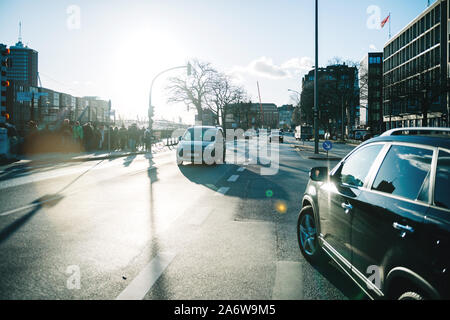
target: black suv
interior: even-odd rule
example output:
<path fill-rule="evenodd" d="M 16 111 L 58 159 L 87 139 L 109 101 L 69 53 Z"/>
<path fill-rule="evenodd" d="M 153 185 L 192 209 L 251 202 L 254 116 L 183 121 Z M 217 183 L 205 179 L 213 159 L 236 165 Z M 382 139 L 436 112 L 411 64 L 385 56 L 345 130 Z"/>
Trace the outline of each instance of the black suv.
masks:
<path fill-rule="evenodd" d="M 313 168 L 310 173 L 310 180 L 307 186 L 297 224 L 297 235 L 301 251 L 307 260 L 313 263 L 323 262 L 324 258 L 331 257 L 370 298 L 405 299 L 450 299 L 450 128 L 404 128 L 390 130 L 380 136 L 367 141 L 352 151 L 331 172 L 325 167 Z"/>

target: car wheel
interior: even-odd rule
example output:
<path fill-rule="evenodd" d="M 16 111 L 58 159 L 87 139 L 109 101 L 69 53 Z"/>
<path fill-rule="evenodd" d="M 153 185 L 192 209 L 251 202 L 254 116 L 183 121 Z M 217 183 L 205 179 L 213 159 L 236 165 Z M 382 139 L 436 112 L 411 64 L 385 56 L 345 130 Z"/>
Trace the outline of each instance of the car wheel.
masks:
<path fill-rule="evenodd" d="M 416 292 L 410 291 L 404 293 L 397 299 L 400 300 L 424 300 L 425 298 L 420 294 Z"/>
<path fill-rule="evenodd" d="M 297 223 L 297 237 L 300 249 L 304 257 L 310 262 L 316 262 L 322 257 L 322 252 L 318 241 L 318 237 L 316 225 L 314 217 L 314 212 L 311 206 L 304 206 L 300 212 Z"/>

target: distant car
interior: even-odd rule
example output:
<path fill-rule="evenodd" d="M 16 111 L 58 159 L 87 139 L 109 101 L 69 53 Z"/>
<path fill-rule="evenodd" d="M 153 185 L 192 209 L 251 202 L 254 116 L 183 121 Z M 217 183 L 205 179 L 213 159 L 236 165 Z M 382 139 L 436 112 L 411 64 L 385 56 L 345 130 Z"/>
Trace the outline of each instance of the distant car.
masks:
<path fill-rule="evenodd" d="M 302 200 L 302 206 L 297 223 L 297 236 L 301 253 L 310 263 L 323 263 L 329 257 L 371 298 L 381 298 L 407 300 L 450 299 L 450 128 L 406 128 L 391 130 L 363 143 L 349 154 L 331 171 L 326 167 L 315 167 L 310 172 L 310 179 Z"/>
<path fill-rule="evenodd" d="M 187 161 L 198 164 L 209 164 L 207 165 L 224 163 L 226 155 L 226 147 L 223 129 L 219 127 L 207 126 L 195 126 L 187 129 L 183 135 L 178 139 L 180 140 L 176 151 L 176 156 L 177 164 L 180 165 L 185 161 Z"/>
<path fill-rule="evenodd" d="M 283 143 L 284 141 L 283 133 L 282 132 L 278 130 L 273 130 L 275 131 L 272 131 L 269 137 L 269 142 L 272 143 L 272 141 L 278 141 L 279 143 Z"/>
<path fill-rule="evenodd" d="M 363 140 L 364 135 L 368 133 L 368 131 L 364 130 L 356 130 L 354 133 L 354 139 L 357 140 Z"/>
<path fill-rule="evenodd" d="M 313 134 L 313 130 L 312 126 L 304 125 L 302 126 L 298 126 L 296 127 L 294 136 L 296 140 L 302 141 L 306 140 L 310 141 L 309 140 L 313 139 L 314 135 Z"/>
<path fill-rule="evenodd" d="M 362 141 L 366 141 L 372 138 L 373 136 L 373 134 L 369 132 L 367 132 L 363 135 L 362 140 Z"/>

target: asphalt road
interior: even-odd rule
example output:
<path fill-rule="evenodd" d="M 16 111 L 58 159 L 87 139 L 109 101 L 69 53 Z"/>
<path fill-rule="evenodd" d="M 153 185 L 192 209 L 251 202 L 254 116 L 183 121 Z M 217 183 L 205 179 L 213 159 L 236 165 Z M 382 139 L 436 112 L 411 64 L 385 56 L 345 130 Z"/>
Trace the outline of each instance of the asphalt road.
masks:
<path fill-rule="evenodd" d="M 111 160 L 30 167 L 17 165 L 0 171 L 0 299 L 236 299 L 240 300 L 301 299 L 366 299 L 363 293 L 331 262 L 314 267 L 304 260 L 299 251 L 296 236 L 296 220 L 301 207 L 301 198 L 307 182 L 310 168 L 319 165 L 333 166 L 336 162 L 327 163 L 310 160 L 293 149 L 294 138 L 289 138 L 268 156 L 264 156 L 267 145 L 263 143 L 258 147 L 253 141 L 247 153 L 240 149 L 235 152 L 233 143 L 228 144 L 227 164 L 214 166 L 183 164 L 180 168 L 176 165 L 174 152 L 160 153 L 150 159 L 144 155 Z M 345 154 L 354 147 L 336 144 L 334 152 Z M 266 161 L 272 159 L 270 168 Z"/>

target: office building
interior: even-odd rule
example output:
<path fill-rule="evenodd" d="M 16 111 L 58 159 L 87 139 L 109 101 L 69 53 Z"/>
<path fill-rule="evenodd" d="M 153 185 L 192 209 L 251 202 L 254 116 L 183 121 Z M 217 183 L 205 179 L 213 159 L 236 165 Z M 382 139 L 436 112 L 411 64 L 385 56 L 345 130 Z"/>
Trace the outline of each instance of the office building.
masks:
<path fill-rule="evenodd" d="M 448 126 L 449 100 L 449 50 L 450 44 L 449 23 L 449 0 L 437 0 L 385 44 L 383 55 L 383 119 L 386 129 L 400 127 L 423 126 Z"/>
<path fill-rule="evenodd" d="M 12 62 L 12 67 L 8 69 L 7 76 L 8 80 L 12 81 L 19 85 L 31 86 L 38 87 L 38 52 L 28 47 L 23 45 L 24 44 L 20 41 L 15 44 L 17 45 L 10 47 L 10 55 Z"/>
<path fill-rule="evenodd" d="M 382 72 L 383 52 L 375 52 L 373 53 L 368 53 L 361 62 L 359 75 L 360 93 L 360 103 L 359 108 L 360 112 L 359 125 L 369 129 L 372 133 L 377 134 L 385 131 L 383 124 L 383 113 L 382 106 L 383 102 L 382 91 L 383 87 L 382 80 L 383 76 Z"/>

